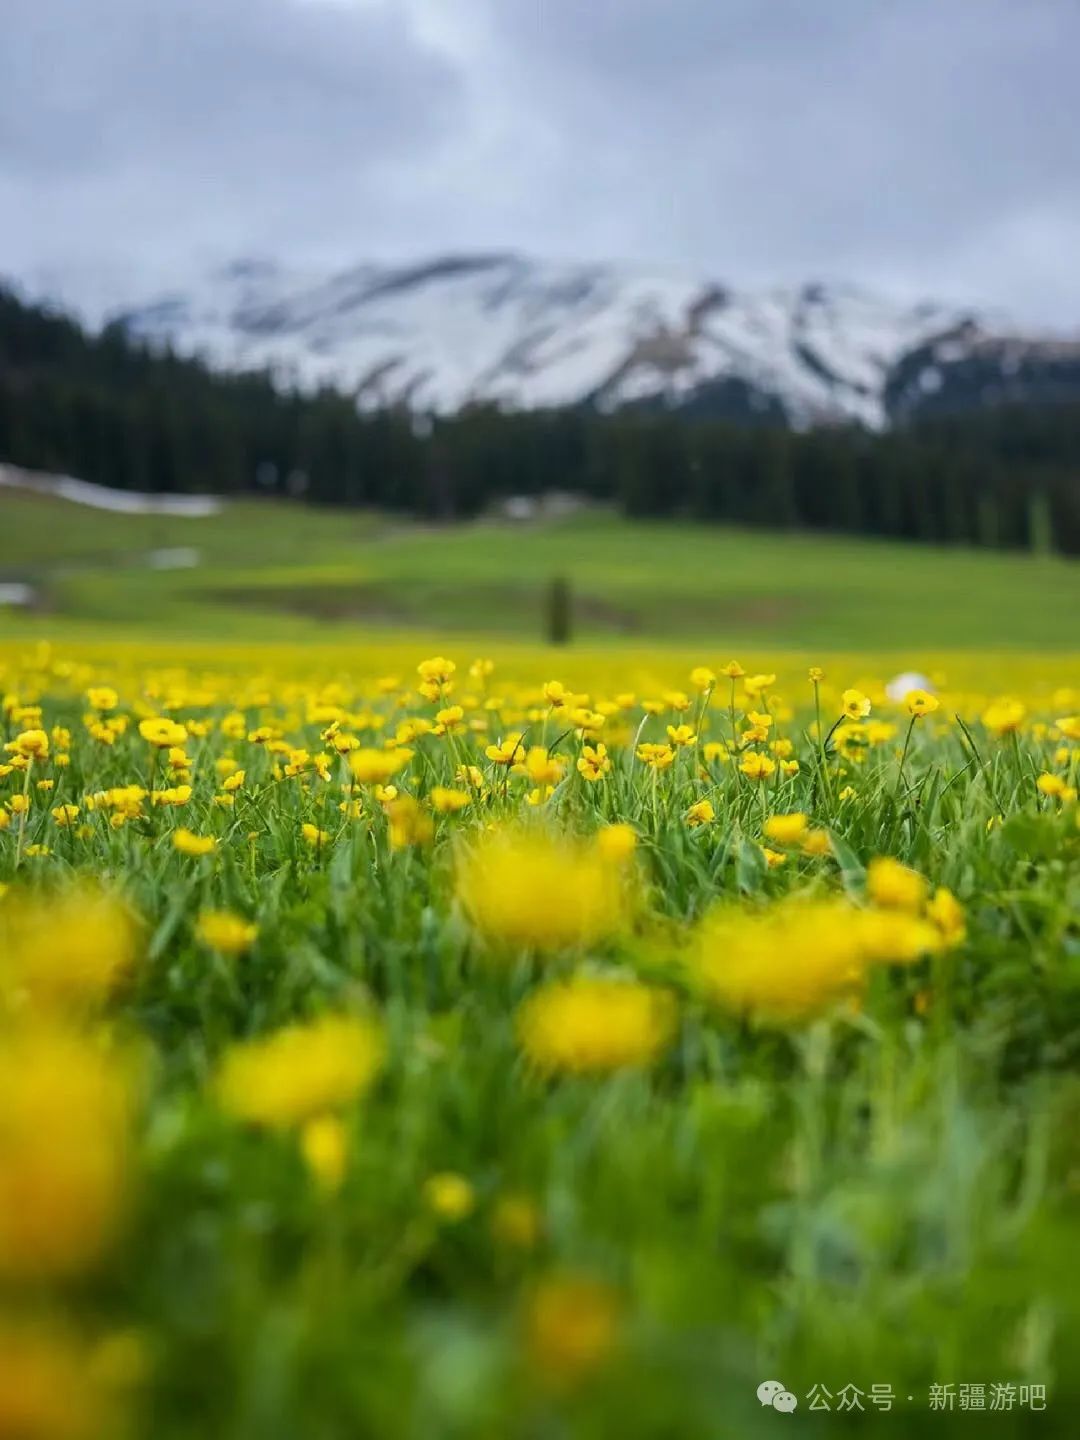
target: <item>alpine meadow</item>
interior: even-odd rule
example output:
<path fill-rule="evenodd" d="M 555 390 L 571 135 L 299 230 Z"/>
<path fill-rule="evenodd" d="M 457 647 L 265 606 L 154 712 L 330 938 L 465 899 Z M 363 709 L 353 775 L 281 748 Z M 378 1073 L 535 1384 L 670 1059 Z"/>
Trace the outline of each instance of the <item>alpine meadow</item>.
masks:
<path fill-rule="evenodd" d="M 271 639 L 288 601 L 380 562 L 383 597 L 473 574 L 470 633 L 482 635 L 484 597 L 544 566 L 545 529 L 407 532 L 295 511 L 314 556 L 292 573 L 278 507 L 253 508 L 265 566 L 227 587 L 199 572 L 116 568 L 109 551 L 136 526 L 196 530 L 228 556 L 230 518 L 163 522 L 88 514 L 86 523 L 19 527 L 55 611 L 7 618 L 3 646 L 0 968 L 0 1435 L 189 1437 L 767 1435 L 793 1396 L 807 1434 L 834 1420 L 873 1434 L 889 1417 L 983 1409 L 999 1434 L 1066 1433 L 1077 1342 L 1075 1212 L 1078 1173 L 1080 665 L 1052 618 L 1017 608 L 995 637 L 978 592 L 947 612 L 956 569 L 1011 566 L 1075 596 L 1074 570 L 1048 561 L 918 551 L 876 598 L 899 637 L 909 608 L 917 645 L 841 652 L 829 644 L 870 555 L 735 532 L 695 541 L 734 566 L 743 608 L 702 565 L 684 579 L 690 648 L 674 641 L 682 618 L 634 557 L 637 533 L 608 520 L 553 528 L 580 561 L 580 587 L 640 612 L 643 632 L 552 649 L 493 614 L 487 640 L 427 641 L 386 616 L 359 623 L 292 604 L 295 639 Z M 753 643 L 759 550 L 793 593 L 815 568 L 838 596 L 790 623 L 821 628 L 815 652 Z M 677 575 L 686 534 L 652 530 L 655 574 Z M 20 511 L 69 521 L 75 506 L 25 498 Z M 206 621 L 177 587 L 194 577 L 213 598 Z M 718 647 L 727 603 L 737 658 Z M 969 649 L 939 648 L 954 619 Z M 487 569 L 454 555 L 481 545 Z"/>

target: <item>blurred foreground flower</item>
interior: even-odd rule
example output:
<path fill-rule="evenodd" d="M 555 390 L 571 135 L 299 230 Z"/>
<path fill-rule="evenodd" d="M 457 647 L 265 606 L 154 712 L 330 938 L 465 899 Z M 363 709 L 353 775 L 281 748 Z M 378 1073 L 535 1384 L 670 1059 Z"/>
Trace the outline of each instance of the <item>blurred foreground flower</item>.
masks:
<path fill-rule="evenodd" d="M 301 1153 L 319 1188 L 326 1194 L 333 1194 L 339 1189 L 344 1178 L 349 1158 L 349 1136 L 344 1124 L 337 1115 L 321 1114 L 305 1122 L 300 1133 Z"/>
<path fill-rule="evenodd" d="M 134 965 L 139 951 L 140 931 L 134 915 L 118 898 L 90 885 L 81 884 L 56 894 L 11 893 L 0 913 L 0 1004 L 52 1009 L 101 1003 Z"/>
<path fill-rule="evenodd" d="M 807 1020 L 861 994 L 871 965 L 906 965 L 958 942 L 963 932 L 963 911 L 953 897 L 937 899 L 932 917 L 896 906 L 858 907 L 844 900 L 810 901 L 792 897 L 761 911 L 748 911 L 729 906 L 718 907 L 704 920 L 688 963 L 689 977 L 709 1000 L 730 1011 L 769 1023 L 788 1024 Z M 915 887 L 905 878 L 900 892 L 906 900 Z"/>
<path fill-rule="evenodd" d="M 130 1132 L 134 1103 L 132 1067 L 91 1041 L 59 1029 L 31 1029 L 4 1035 L 0 1041 L 0 1276 L 17 1280 L 66 1277 L 91 1269 L 114 1237 L 127 1204 Z"/>
<path fill-rule="evenodd" d="M 240 1120 L 275 1128 L 286 1128 L 344 1107 L 366 1092 L 382 1067 L 385 1050 L 382 1030 L 373 1019 L 358 1016 L 328 1015 L 308 1023 L 289 1026 L 267 1036 L 239 1043 L 226 1053 L 217 1077 L 217 1095 L 223 1110 Z"/>
<path fill-rule="evenodd" d="M 258 926 L 231 911 L 201 911 L 196 924 L 196 937 L 207 947 L 227 956 L 238 956 L 247 952 L 253 945 L 258 933 Z"/>
<path fill-rule="evenodd" d="M 627 1067 L 646 1065 L 656 1060 L 673 1037 L 677 1008 L 671 994 L 630 979 L 579 976 L 567 981 L 545 985 L 528 997 L 518 1011 L 517 1032 L 522 1049 L 537 1068 L 548 1072 L 601 1073 Z"/>
<path fill-rule="evenodd" d="M 874 904 L 882 907 L 916 912 L 920 910 L 926 899 L 928 887 L 925 878 L 917 872 L 888 856 L 878 856 L 871 860 L 867 868 L 867 894 Z"/>
<path fill-rule="evenodd" d="M 383 784 L 407 765 L 413 757 L 413 752 L 406 749 L 388 751 L 369 748 L 353 750 L 349 756 L 349 764 L 355 780 L 361 784 Z"/>
<path fill-rule="evenodd" d="M 90 1342 L 57 1327 L 0 1315 L 0 1437 L 4 1440 L 103 1440 L 125 1433 L 123 1415 L 129 1393 L 140 1379 L 145 1359 L 138 1336 L 121 1334 Z"/>
<path fill-rule="evenodd" d="M 781 902 L 764 912 L 747 912 L 723 905 L 705 919 L 689 963 L 690 975 L 709 1000 L 733 1012 L 779 1023 L 795 1022 L 816 1015 L 838 1001 L 858 994 L 864 983 L 864 956 L 852 908 L 841 902 Z"/>
<path fill-rule="evenodd" d="M 597 844 L 557 840 L 545 834 L 507 831 L 491 834 L 465 855 L 458 873 L 458 893 L 475 927 L 490 940 L 510 945 L 549 950 L 590 943 L 618 930 L 626 917 L 626 899 L 618 867 L 610 864 Z"/>
<path fill-rule="evenodd" d="M 441 1172 L 429 1177 L 423 1188 L 424 1199 L 428 1207 L 437 1218 L 448 1223 L 460 1223 L 472 1213 L 476 1202 L 473 1186 L 465 1177 L 454 1172 Z"/>
<path fill-rule="evenodd" d="M 531 1369 L 541 1382 L 556 1390 L 572 1389 L 589 1379 L 609 1360 L 617 1344 L 622 1308 L 618 1294 L 609 1284 L 588 1275 L 569 1273 L 549 1276 L 540 1281 L 526 1300 L 523 1326 L 525 1355 Z"/>

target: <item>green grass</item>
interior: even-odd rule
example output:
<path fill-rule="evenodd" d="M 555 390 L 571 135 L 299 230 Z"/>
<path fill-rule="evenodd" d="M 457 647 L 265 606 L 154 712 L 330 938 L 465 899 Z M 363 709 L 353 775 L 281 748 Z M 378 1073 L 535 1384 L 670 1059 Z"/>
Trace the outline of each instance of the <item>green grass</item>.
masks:
<path fill-rule="evenodd" d="M 901 762 L 906 712 L 884 709 L 897 735 L 868 748 L 843 731 L 823 758 L 805 685 L 754 702 L 721 684 L 711 703 L 646 719 L 634 706 L 606 725 L 612 769 L 594 784 L 576 769 L 584 742 L 558 715 L 527 720 L 564 760 L 564 777 L 544 807 L 526 803 L 531 781 L 488 762 L 487 740 L 526 723 L 530 697 L 511 689 L 492 715 L 462 682 L 455 694 L 489 730 L 422 736 L 395 781 L 424 808 L 464 760 L 484 779 L 460 814 L 432 814 L 432 835 L 395 848 L 384 811 L 369 786 L 355 817 L 339 810 L 347 763 L 334 755 L 332 779 L 287 774 L 250 728 L 269 721 L 310 756 L 326 745 L 326 677 L 363 746 L 377 746 L 407 713 L 431 719 L 443 701 L 376 693 L 337 664 L 321 676 L 266 670 L 262 653 L 229 677 L 208 677 L 199 659 L 169 677 L 176 715 L 197 721 L 186 741 L 192 795 L 177 808 L 87 795 L 164 776 L 134 724 L 106 746 L 85 725 L 87 683 L 115 683 L 124 714 L 183 653 L 164 645 L 136 673 L 111 655 L 94 670 L 13 658 L 5 686 L 42 704 L 42 725 L 66 747 L 0 779 L 0 801 L 32 796 L 29 818 L 0 832 L 0 1047 L 60 1009 L 96 1057 L 113 1054 L 102 1033 L 137 1047 L 140 1112 L 131 1137 L 129 1193 L 111 1198 L 120 1234 L 73 1275 L 47 1268 L 49 1228 L 28 1210 L 19 1185 L 0 1185 L 0 1275 L 8 1326 L 66 1314 L 86 1337 L 135 1336 L 143 1366 L 97 1365 L 68 1400 L 79 1408 L 98 1374 L 141 1375 L 133 1437 L 229 1440 L 612 1440 L 770 1440 L 786 1425 L 810 1436 L 898 1434 L 1072 1436 L 1077 1404 L 1077 1060 L 1080 1056 L 1079 835 L 1075 805 L 1039 794 L 1033 778 L 1047 769 L 1076 782 L 1079 760 L 1056 758 L 1061 736 L 1029 722 L 1016 737 L 954 724 L 951 703 L 915 726 Z M 626 865 L 622 923 L 547 950 L 507 936 L 500 913 L 455 898 L 459 854 L 500 826 L 523 823 L 561 843 L 615 820 L 633 826 L 638 846 Z M 515 1016 L 550 983 L 579 973 L 662 989 L 677 1017 L 654 1063 L 581 1074 L 529 1064 Z M 326 1013 L 374 1015 L 386 1034 L 386 1066 L 366 1096 L 337 1095 L 338 1066 L 278 1067 L 244 1093 L 308 1097 L 280 1126 L 260 1126 L 214 1083 L 232 1045 Z M 733 942 L 700 923 L 713 907 L 763 918 L 810 900 L 845 915 L 836 935 L 822 919 L 756 951 L 757 972 L 798 996 L 819 948 L 863 998 L 813 995 L 783 1024 L 711 991 L 695 961 L 703 952 L 721 976 Z M 894 938 L 918 920 L 871 907 L 868 863 L 891 854 L 959 897 L 968 930 L 946 949 L 856 959 L 843 938 L 874 913 Z M 682 718 L 716 741 L 764 704 L 802 768 L 761 784 L 688 744 L 666 770 L 648 771 L 634 747 Z M 93 1239 L 101 1211 L 76 1203 L 88 1177 L 66 1163 L 84 1142 L 57 1105 L 45 1119 L 68 1144 L 47 1146 L 19 1120 L 35 1096 L 0 1087 L 0 1175 L 20 1175 L 23 1154 L 62 1180 L 44 1213 Z M 93 936 L 55 897 L 79 870 L 107 878 L 145 920 L 141 951 L 109 995 Z M 534 939 L 597 872 L 586 851 L 553 873 L 518 859 L 479 893 L 515 895 Z M 537 1290 L 572 1278 L 609 1296 L 612 1320 L 578 1351 L 572 1314 L 563 1318 L 569 1364 L 530 1337 Z M 300 1146 L 303 1120 L 340 1117 L 347 1155 L 339 1189 L 321 1190 Z M 830 835 L 824 850 L 765 865 L 765 814 L 802 811 Z M 954 1408 L 958 1386 L 1046 1385 L 1047 1411 L 968 1416 Z M 227 908 L 258 926 L 251 953 L 224 956 L 199 939 L 199 914 Z M 525 1196 L 538 1218 L 529 1243 L 507 1243 L 493 1223 L 501 1200 Z M 430 1204 L 430 1178 L 449 1171 L 472 1190 L 470 1213 L 446 1216 Z M 6 930 L 23 886 L 44 900 L 37 942 Z M 822 1418 L 808 1407 L 815 1386 L 836 1396 L 851 1384 L 863 1394 L 862 1412 Z M 793 1420 L 757 1405 L 756 1387 L 775 1377 L 799 1397 Z M 246 772 L 232 808 L 216 805 L 223 757 Z M 200 859 L 174 846 L 181 825 L 219 843 Z M 34 1245 L 45 1248 L 37 1290 L 17 1283 Z M 84 829 L 54 823 L 51 806 L 79 802 Z M 953 1386 L 953 1413 L 932 1412 L 932 1386 Z M 891 1418 L 866 1399 L 873 1384 L 892 1388 Z M 581 1044 L 589 1051 L 611 1021 L 595 1011 Z M 707 797 L 714 821 L 691 828 L 686 811 Z M 830 717 L 851 674 L 835 674 L 825 696 Z M 596 675 L 588 686 L 598 699 L 625 687 Z M 304 823 L 327 833 L 318 848 L 303 839 Z"/>
<path fill-rule="evenodd" d="M 46 624 L 72 619 L 191 637 L 306 639 L 416 630 L 435 635 L 490 635 L 534 640 L 543 635 L 546 588 L 554 576 L 566 576 L 574 590 L 576 639 L 614 643 L 710 639 L 721 645 L 814 649 L 1067 648 L 1074 642 L 1062 618 L 1080 609 L 1080 567 L 1066 560 L 837 538 L 744 531 L 674 523 L 636 523 L 601 514 L 527 527 L 484 522 L 439 529 L 359 512 L 338 512 L 267 501 L 236 501 L 216 517 L 198 520 L 113 516 L 60 502 L 0 492 L 0 577 L 27 579 L 40 588 Z M 148 551 L 169 546 L 196 546 L 203 562 L 193 570 L 156 573 L 145 564 Z"/>

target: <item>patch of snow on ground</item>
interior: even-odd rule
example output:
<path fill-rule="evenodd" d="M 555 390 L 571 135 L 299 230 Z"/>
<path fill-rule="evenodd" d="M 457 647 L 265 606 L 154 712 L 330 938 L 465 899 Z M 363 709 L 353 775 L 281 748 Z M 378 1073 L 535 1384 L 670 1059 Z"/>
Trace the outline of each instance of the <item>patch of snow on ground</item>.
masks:
<path fill-rule="evenodd" d="M 13 466 L 0 465 L 0 487 L 22 489 L 100 510 L 123 514 L 166 515 L 187 518 L 204 518 L 218 514 L 222 508 L 222 501 L 217 497 L 204 495 L 153 494 L 113 489 L 67 476 L 48 475 L 25 471 Z"/>

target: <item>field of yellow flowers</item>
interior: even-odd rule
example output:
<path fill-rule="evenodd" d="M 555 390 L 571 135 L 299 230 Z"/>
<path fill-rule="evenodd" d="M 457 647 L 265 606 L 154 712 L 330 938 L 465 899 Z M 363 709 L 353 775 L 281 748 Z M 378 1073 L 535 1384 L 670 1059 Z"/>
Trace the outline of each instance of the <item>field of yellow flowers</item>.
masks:
<path fill-rule="evenodd" d="M 983 1411 L 993 1434 L 1075 1434 L 1080 1107 L 1080 673 L 1071 659 L 944 657 L 924 676 L 893 677 L 888 659 L 774 657 L 767 663 L 657 653 L 427 655 L 388 643 L 375 650 L 6 646 L 0 666 L 0 1440 L 224 1437 L 233 1440 L 766 1436 L 787 1424 L 814 1436 L 930 1421 L 949 1433 Z"/>

